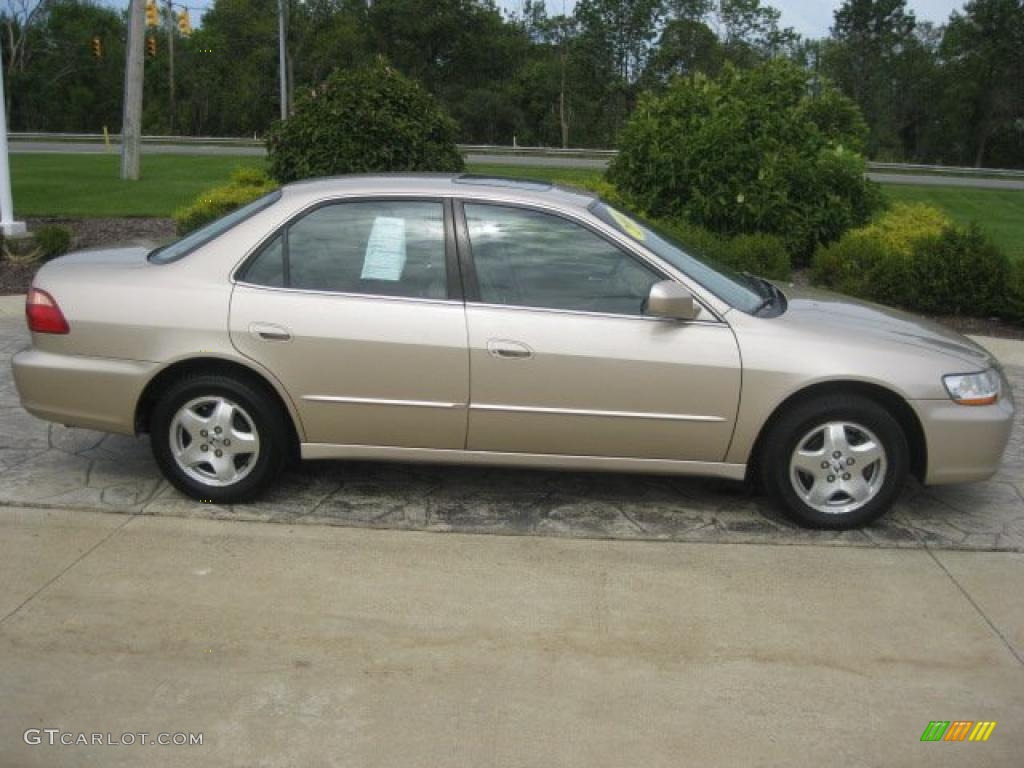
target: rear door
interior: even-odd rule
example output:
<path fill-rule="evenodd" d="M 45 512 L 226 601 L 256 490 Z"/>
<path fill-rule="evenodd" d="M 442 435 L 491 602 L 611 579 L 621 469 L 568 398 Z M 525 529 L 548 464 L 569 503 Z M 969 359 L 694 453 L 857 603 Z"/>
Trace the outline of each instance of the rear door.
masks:
<path fill-rule="evenodd" d="M 740 358 L 732 330 L 707 310 L 694 322 L 681 322 L 645 317 L 644 306 L 651 286 L 666 277 L 649 264 L 580 221 L 555 212 L 467 200 L 457 206 L 461 253 L 465 252 L 471 383 L 468 446 L 470 450 L 718 462 L 723 461 L 733 429 L 740 393 Z"/>
<path fill-rule="evenodd" d="M 465 446 L 468 375 L 466 323 L 453 240 L 450 203 L 437 199 L 387 199 L 335 200 L 303 212 L 265 242 L 240 270 L 231 300 L 230 336 L 238 351 L 269 369 L 282 383 L 295 402 L 309 443 L 459 449 Z"/>

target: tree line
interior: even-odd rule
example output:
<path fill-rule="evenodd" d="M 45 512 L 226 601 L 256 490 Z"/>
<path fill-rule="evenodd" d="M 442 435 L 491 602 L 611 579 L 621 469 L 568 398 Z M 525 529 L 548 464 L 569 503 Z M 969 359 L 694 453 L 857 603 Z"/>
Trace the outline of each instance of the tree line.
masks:
<path fill-rule="evenodd" d="M 808 40 L 782 24 L 780 11 L 758 0 L 578 0 L 571 13 L 553 14 L 542 0 L 527 0 L 514 12 L 501 11 L 492 0 L 289 0 L 288 76 L 293 92 L 308 92 L 332 73 L 383 58 L 428 89 L 455 119 L 463 142 L 580 147 L 612 147 L 643 93 L 664 91 L 674 76 L 717 75 L 726 67 L 749 69 L 783 57 L 805 68 L 810 93 L 833 83 L 859 106 L 868 125 L 867 154 L 875 159 L 1024 168 L 1024 0 L 970 0 L 941 25 L 917 20 L 905 0 L 845 0 L 835 13 L 829 36 Z M 147 30 L 157 49 L 146 61 L 144 132 L 262 137 L 279 114 L 277 0 L 216 0 L 191 35 L 182 37 L 173 24 Z M 85 0 L 11 0 L 0 18 L 11 130 L 92 131 L 120 129 L 127 13 Z M 175 94 L 170 98 L 168 34 L 174 35 Z"/>

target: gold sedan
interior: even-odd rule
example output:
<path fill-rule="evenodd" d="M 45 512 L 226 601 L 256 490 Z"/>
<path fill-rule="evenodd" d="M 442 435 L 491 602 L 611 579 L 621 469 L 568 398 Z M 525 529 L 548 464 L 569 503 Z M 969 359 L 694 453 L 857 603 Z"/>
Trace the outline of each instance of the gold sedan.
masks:
<path fill-rule="evenodd" d="M 26 300 L 32 346 L 14 357 L 14 376 L 25 408 L 42 419 L 125 434 L 149 433 L 157 463 L 175 487 L 195 498 L 225 503 L 250 500 L 273 482 L 289 453 L 308 459 L 367 459 L 700 475 L 760 481 L 801 524 L 842 529 L 869 523 L 890 506 L 910 472 L 927 484 L 984 480 L 998 469 L 1014 415 L 1010 391 L 994 358 L 966 338 L 916 317 L 828 293 L 782 285 L 715 267 L 643 223 L 584 193 L 528 182 L 462 176 L 398 175 L 336 178 L 292 184 L 160 249 L 129 248 L 71 254 L 42 267 Z"/>

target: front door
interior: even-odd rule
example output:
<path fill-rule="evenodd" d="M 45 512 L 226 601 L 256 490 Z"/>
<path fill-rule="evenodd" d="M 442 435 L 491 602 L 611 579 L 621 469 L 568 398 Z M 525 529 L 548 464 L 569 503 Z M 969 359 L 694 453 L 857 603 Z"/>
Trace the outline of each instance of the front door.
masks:
<path fill-rule="evenodd" d="M 729 327 L 709 314 L 691 323 L 644 317 L 644 307 L 651 285 L 665 278 L 653 268 L 588 227 L 560 215 L 525 208 L 466 202 L 461 223 L 472 261 L 468 268 L 470 300 L 467 304 L 471 380 L 468 444 L 469 450 L 717 462 L 724 459 L 735 421 L 740 389 L 740 362 L 736 341 Z"/>
<path fill-rule="evenodd" d="M 440 201 L 406 200 L 335 201 L 299 215 L 261 248 L 243 269 L 231 299 L 230 338 L 240 352 L 266 367 L 280 380 L 295 402 L 309 443 L 460 449 L 465 445 L 468 393 L 467 335 L 463 302 L 449 287 L 449 265 L 454 272 L 454 258 L 446 233 L 446 206 Z"/>

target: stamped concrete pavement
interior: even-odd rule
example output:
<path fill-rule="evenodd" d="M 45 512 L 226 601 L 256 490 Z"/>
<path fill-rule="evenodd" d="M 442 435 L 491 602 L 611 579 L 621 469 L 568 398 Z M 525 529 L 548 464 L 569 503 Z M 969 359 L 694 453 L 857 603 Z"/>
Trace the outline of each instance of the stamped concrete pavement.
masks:
<path fill-rule="evenodd" d="M 1018 409 L 1017 423 L 1000 473 L 987 483 L 926 489 L 911 483 L 891 513 L 872 528 L 842 533 L 805 531 L 792 525 L 765 499 L 749 495 L 740 485 L 711 480 L 595 473 L 553 472 L 352 462 L 307 462 L 286 474 L 271 494 L 257 504 L 217 507 L 186 499 L 160 478 L 146 440 L 55 426 L 33 418 L 20 407 L 9 368 L 9 357 L 28 342 L 22 319 L 0 316 L 0 504 L 55 506 L 158 515 L 446 531 L 707 542 L 800 543 L 887 547 L 917 547 L 1024 552 L 1024 408 Z M 1019 402 L 1024 403 L 1024 367 L 1007 366 Z"/>

